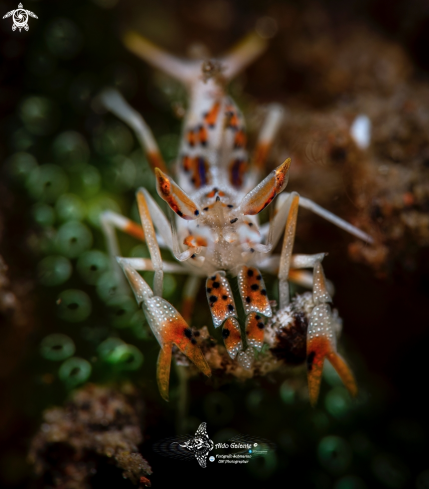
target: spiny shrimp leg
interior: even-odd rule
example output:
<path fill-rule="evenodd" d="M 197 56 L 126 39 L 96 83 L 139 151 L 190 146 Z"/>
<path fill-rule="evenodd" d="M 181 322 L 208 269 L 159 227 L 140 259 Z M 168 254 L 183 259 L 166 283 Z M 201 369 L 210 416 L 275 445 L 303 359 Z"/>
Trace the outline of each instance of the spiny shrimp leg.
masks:
<path fill-rule="evenodd" d="M 331 309 L 328 303 L 332 301 L 328 292 L 322 266 L 320 260 L 317 260 L 314 265 L 313 274 L 313 301 L 315 305 L 311 315 L 307 335 L 307 366 L 310 401 L 312 405 L 316 404 L 318 398 L 323 368 L 324 359 L 327 358 L 339 375 L 348 390 L 353 397 L 357 394 L 357 388 L 355 379 L 349 367 L 343 358 L 336 352 L 336 337 L 334 329 L 334 320 Z"/>
<path fill-rule="evenodd" d="M 190 275 L 187 279 L 184 286 L 182 310 L 182 316 L 189 325 L 193 311 L 196 297 L 196 296 L 200 287 L 201 281 L 201 277 Z M 121 263 L 129 265 L 134 269 L 138 271 L 154 271 L 153 263 L 150 259 L 140 258 L 121 258 Z M 180 265 L 173 262 L 169 262 L 163 261 L 163 271 L 169 273 L 188 274 L 189 270 Z"/>
<path fill-rule="evenodd" d="M 247 341 L 249 345 L 261 350 L 263 343 L 265 322 L 261 316 L 272 317 L 272 312 L 263 278 L 261 273 L 258 268 L 243 266 L 240 270 L 238 276 L 238 282 L 240 295 L 247 318 L 245 328 Z"/>
<path fill-rule="evenodd" d="M 306 267 L 313 268 L 314 262 L 319 259 L 323 259 L 326 253 L 320 253 L 313 255 L 292 255 L 290 268 L 288 277 L 288 281 L 309 289 L 313 289 L 313 272 L 300 269 Z M 276 275 L 279 273 L 280 255 L 271 255 L 273 256 L 266 257 L 260 266 L 261 271 Z M 329 280 L 326 279 L 326 285 L 330 294 L 333 295 L 335 290 L 333 283 Z M 304 266 L 304 259 L 307 264 Z"/>
<path fill-rule="evenodd" d="M 131 258 L 117 257 L 121 259 L 121 262 L 129 265 L 133 268 L 138 271 L 154 271 L 154 267 L 151 259 L 145 258 Z M 176 263 L 163 261 L 163 271 L 167 273 L 188 274 L 189 272 L 187 269 Z"/>
<path fill-rule="evenodd" d="M 266 48 L 267 44 L 263 39 L 254 33 L 250 33 L 224 55 L 220 57 L 220 61 L 223 68 L 222 74 L 226 79 L 228 81 L 232 80 L 239 73 L 248 65 L 254 61 Z"/>
<path fill-rule="evenodd" d="M 173 344 L 177 346 L 181 352 L 189 358 L 205 375 L 210 376 L 211 371 L 197 342 L 186 322 L 176 309 L 168 302 L 159 296 L 155 296 L 150 287 L 139 273 L 130 265 L 120 258 L 117 259 L 122 268 L 129 282 L 138 303 L 142 308 L 150 327 L 161 347 L 157 365 L 157 376 L 158 386 L 162 397 L 168 401 L 169 391 L 169 382 Z"/>
<path fill-rule="evenodd" d="M 123 40 L 126 47 L 135 54 L 152 65 L 174 78 L 186 84 L 192 82 L 200 69 L 200 63 L 180 59 L 168 53 L 151 42 L 142 36 L 134 32 L 128 32 L 125 36 Z"/>
<path fill-rule="evenodd" d="M 212 316 L 214 326 L 216 328 L 223 325 L 222 334 L 225 346 L 231 358 L 235 358 L 238 352 L 242 350 L 242 344 L 240 328 L 237 318 L 236 308 L 232 292 L 224 271 L 218 271 L 206 279 L 206 293 Z"/>
<path fill-rule="evenodd" d="M 281 310 L 289 304 L 289 285 L 288 281 L 295 236 L 299 202 L 299 195 L 295 192 L 291 194 L 291 201 L 287 218 L 283 243 L 280 260 L 278 276 L 279 280 L 279 306 Z"/>
<path fill-rule="evenodd" d="M 276 208 L 276 214 L 272 222 L 261 227 L 261 234 L 267 237 L 272 233 L 272 247 L 274 248 L 278 242 L 282 234 L 287 217 L 289 213 L 289 208 L 291 204 L 292 194 L 284 191 L 277 199 Z M 327 210 L 310 200 L 304 197 L 300 196 L 299 202 L 299 206 L 310 210 L 342 229 L 355 236 L 369 243 L 373 243 L 374 242 L 373 238 L 359 229 Z"/>
<path fill-rule="evenodd" d="M 128 234 L 141 240 L 145 239 L 144 233 L 142 227 L 138 224 L 127 218 L 117 213 L 110 211 L 106 211 L 101 214 L 100 221 L 102 230 L 106 240 L 109 254 L 112 261 L 112 268 L 115 272 L 117 276 L 118 282 L 121 286 L 125 287 L 126 285 L 123 278 L 123 274 L 119 268 L 115 257 L 122 255 L 121 254 L 115 231 L 115 228 L 119 229 Z"/>
<path fill-rule="evenodd" d="M 327 210 L 323 208 L 311 200 L 304 197 L 300 197 L 300 206 L 304 208 L 308 209 L 344 230 L 368 243 L 373 244 L 374 242 L 373 238 L 364 232 Z"/>
<path fill-rule="evenodd" d="M 163 267 L 161 255 L 149 210 L 144 193 L 140 189 L 137 193 L 137 200 L 139 212 L 147 244 L 155 273 L 153 286 L 154 294 L 160 297 L 162 296 L 163 282 Z"/>
<path fill-rule="evenodd" d="M 152 132 L 140 114 L 131 107 L 117 90 L 111 89 L 106 89 L 101 93 L 100 98 L 104 106 L 133 129 L 142 147 L 145 152 L 150 165 L 152 169 L 158 168 L 166 172 L 167 170 L 166 166 Z"/>

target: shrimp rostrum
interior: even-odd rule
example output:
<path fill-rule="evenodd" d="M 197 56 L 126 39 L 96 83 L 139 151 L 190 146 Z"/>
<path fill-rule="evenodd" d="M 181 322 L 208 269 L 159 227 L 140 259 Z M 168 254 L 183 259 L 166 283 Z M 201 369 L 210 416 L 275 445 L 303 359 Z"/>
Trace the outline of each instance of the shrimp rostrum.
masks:
<path fill-rule="evenodd" d="M 350 368 L 336 351 L 336 340 L 330 304 L 331 300 L 321 264 L 324 254 L 310 255 L 292 255 L 298 207 L 306 207 L 359 238 L 372 242 L 369 236 L 308 199 L 302 198 L 295 192 L 285 193 L 291 160 L 287 159 L 261 180 L 268 153 L 282 121 L 282 108 L 276 105 L 269 106 L 252 157 L 247 155 L 245 123 L 242 114 L 225 89 L 229 81 L 264 50 L 265 42 L 256 35 L 250 35 L 229 52 L 217 60 L 185 61 L 168 54 L 137 34 L 131 33 L 125 37 L 125 44 L 132 52 L 185 85 L 189 95 L 189 106 L 185 117 L 179 153 L 175 167 L 175 181 L 169 174 L 152 132 L 143 119 L 116 90 L 107 89 L 100 95 L 104 106 L 133 128 L 153 170 L 158 194 L 168 205 L 166 215 L 144 187 L 136 191 L 141 226 L 118 214 L 109 211 L 102 214 L 102 225 L 111 255 L 121 279 L 125 275 L 161 348 L 158 360 L 157 379 L 161 395 L 167 400 L 173 344 L 208 377 L 212 373 L 189 324 L 194 301 L 203 280 L 214 327 L 221 328 L 225 346 L 230 356 L 246 368 L 252 360 L 249 352 L 263 347 L 265 320 L 274 316 L 262 273 L 277 274 L 279 281 L 279 312 L 290 303 L 289 281 L 313 288 L 312 311 L 307 336 L 307 357 L 310 398 L 313 403 L 317 401 L 324 359 L 330 360 L 352 394 L 357 390 Z M 164 272 L 187 274 L 181 314 L 162 297 Z M 121 257 L 114 228 L 146 241 L 151 259 Z M 228 277 L 237 277 L 239 293 L 246 317 L 243 335 Z M 278 194 L 274 216 L 268 225 L 259 226 L 258 214 L 273 202 Z M 169 249 L 176 259 L 177 263 L 163 261 L 159 246 Z M 154 270 L 153 289 L 137 271 Z M 272 254 L 284 231 L 284 237 L 280 255 Z"/>

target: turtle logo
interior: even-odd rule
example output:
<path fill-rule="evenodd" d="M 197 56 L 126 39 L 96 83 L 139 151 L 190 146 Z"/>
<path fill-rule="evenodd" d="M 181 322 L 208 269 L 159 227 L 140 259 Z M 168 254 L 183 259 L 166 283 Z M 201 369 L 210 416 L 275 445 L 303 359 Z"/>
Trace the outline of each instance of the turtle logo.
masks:
<path fill-rule="evenodd" d="M 204 422 L 200 424 L 200 425 L 195 434 L 195 436 L 180 446 L 186 448 L 190 451 L 194 453 L 201 467 L 206 468 L 207 457 L 209 452 L 214 449 L 214 443 L 208 436 L 206 429 L 206 423 Z"/>
<path fill-rule="evenodd" d="M 23 27 L 27 31 L 29 30 L 28 21 L 29 16 L 38 19 L 38 18 L 33 12 L 24 9 L 22 4 L 20 2 L 16 10 L 10 11 L 3 16 L 3 19 L 7 18 L 11 16 L 13 21 L 12 30 L 14 31 L 18 28 L 20 32 Z"/>

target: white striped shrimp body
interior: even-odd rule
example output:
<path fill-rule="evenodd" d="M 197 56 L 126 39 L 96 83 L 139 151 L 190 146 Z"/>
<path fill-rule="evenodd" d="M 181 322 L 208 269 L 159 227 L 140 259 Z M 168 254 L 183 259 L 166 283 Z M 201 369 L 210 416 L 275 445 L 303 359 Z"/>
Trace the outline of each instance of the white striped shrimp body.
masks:
<path fill-rule="evenodd" d="M 100 95 L 104 105 L 133 128 L 155 173 L 158 194 L 169 206 L 170 220 L 144 188 L 136 192 L 142 226 L 112 212 L 103 213 L 102 223 L 111 256 L 117 258 L 161 348 L 157 374 L 161 395 L 167 400 L 172 349 L 174 344 L 208 376 L 210 369 L 188 324 L 197 292 L 204 278 L 207 298 L 215 329 L 220 326 L 228 354 L 246 368 L 251 360 L 253 348 L 259 349 L 263 347 L 265 319 L 273 315 L 262 273 L 275 273 L 279 279 L 280 311 L 289 305 L 289 280 L 313 287 L 315 310 L 323 309 L 326 319 L 323 328 L 309 326 L 308 345 L 310 393 L 313 403 L 317 398 L 323 362 L 326 356 L 336 368 L 351 391 L 355 390 L 353 377 L 344 361 L 339 362 L 329 318 L 329 302 L 321 264 L 324 255 L 292 255 L 298 206 L 306 207 L 360 238 L 371 241 L 369 236 L 307 199 L 299 197 L 297 193 L 283 193 L 277 201 L 275 216 L 268 225 L 259 226 L 257 215 L 286 188 L 291 160 L 287 159 L 258 184 L 267 156 L 282 119 L 282 109 L 276 105 L 269 106 L 256 146 L 255 154 L 249 159 L 246 149 L 246 134 L 243 116 L 225 90 L 227 83 L 265 49 L 265 41 L 252 34 L 217 61 L 182 61 L 168 54 L 136 34 L 128 34 L 124 42 L 131 51 L 180 81 L 188 88 L 189 108 L 185 118 L 180 148 L 175 170 L 177 183 L 169 175 L 151 131 L 139 114 L 131 108 L 118 92 L 108 89 Z M 185 287 L 181 314 L 162 297 L 163 271 L 189 274 Z M 114 227 L 147 241 L 151 260 L 120 257 Z M 241 334 L 236 307 L 227 275 L 237 276 L 240 296 L 246 316 L 245 335 Z M 153 291 L 136 270 L 151 270 L 155 271 Z M 162 261 L 159 246 L 170 249 L 179 263 Z M 284 231 L 285 235 L 280 255 L 271 254 Z M 303 268 L 313 268 L 314 278 Z"/>

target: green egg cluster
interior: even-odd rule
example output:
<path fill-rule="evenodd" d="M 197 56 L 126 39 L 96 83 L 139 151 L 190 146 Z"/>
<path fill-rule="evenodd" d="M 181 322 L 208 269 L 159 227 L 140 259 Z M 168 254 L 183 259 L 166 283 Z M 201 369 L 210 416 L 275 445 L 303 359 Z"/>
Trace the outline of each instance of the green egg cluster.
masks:
<path fill-rule="evenodd" d="M 141 342 L 154 341 L 143 312 L 139 309 L 126 281 L 114 259 L 109 256 L 100 220 L 101 214 L 106 211 L 127 215 L 140 222 L 133 192 L 142 184 L 155 193 L 154 177 L 141 150 L 136 143 L 133 133 L 125 124 L 109 116 L 102 117 L 84 133 L 68 127 L 62 130 L 62 116 L 58 99 L 53 91 L 42 96 L 32 95 L 23 98 L 16 112 L 21 125 L 14 131 L 15 150 L 5 163 L 6 173 L 19 192 L 25 192 L 29 201 L 33 230 L 28 244 L 37 261 L 36 278 L 47 301 L 44 306 L 56 322 L 54 332 L 41 339 L 40 354 L 45 360 L 63 362 L 54 374 L 66 388 L 72 388 L 89 380 L 106 379 L 105 366 L 111 366 L 111 375 L 138 370 L 142 364 Z M 39 75 L 42 68 L 53 77 L 61 61 L 76 58 L 85 43 L 80 27 L 72 20 L 60 17 L 52 19 L 45 32 L 45 51 L 36 50 L 28 68 Z M 68 96 L 78 110 L 88 114 L 88 105 L 95 95 L 96 77 L 82 72 L 72 80 Z M 116 230 L 121 251 L 124 256 L 149 257 L 147 245 Z M 107 71 L 116 85 L 126 92 L 136 89 L 136 76 L 132 69 L 110 67 Z M 168 133 L 161 141 L 162 151 L 171 159 L 176 155 L 179 140 Z M 164 296 L 170 300 L 175 297 L 178 284 L 176 277 L 166 274 L 164 284 Z M 49 146 L 42 157 L 38 157 L 37 146 L 42 141 Z"/>

